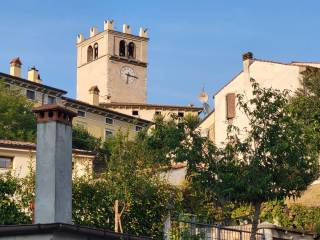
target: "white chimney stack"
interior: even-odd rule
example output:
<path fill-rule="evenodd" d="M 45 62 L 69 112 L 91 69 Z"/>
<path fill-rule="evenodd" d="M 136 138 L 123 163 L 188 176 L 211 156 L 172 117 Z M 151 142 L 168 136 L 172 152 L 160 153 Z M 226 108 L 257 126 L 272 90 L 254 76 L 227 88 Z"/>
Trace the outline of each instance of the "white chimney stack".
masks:
<path fill-rule="evenodd" d="M 94 86 L 90 88 L 89 91 L 90 97 L 90 101 L 89 103 L 96 106 L 99 106 L 99 95 L 100 91 L 98 87 L 96 86 Z"/>
<path fill-rule="evenodd" d="M 42 83 L 42 80 L 40 78 L 39 72 L 35 67 L 34 65 L 33 67 L 31 67 L 28 71 L 28 80 L 34 82 L 38 83 Z"/>
<path fill-rule="evenodd" d="M 21 66 L 22 64 L 19 58 L 19 57 L 15 58 L 10 61 L 10 75 L 17 77 L 21 77 Z"/>

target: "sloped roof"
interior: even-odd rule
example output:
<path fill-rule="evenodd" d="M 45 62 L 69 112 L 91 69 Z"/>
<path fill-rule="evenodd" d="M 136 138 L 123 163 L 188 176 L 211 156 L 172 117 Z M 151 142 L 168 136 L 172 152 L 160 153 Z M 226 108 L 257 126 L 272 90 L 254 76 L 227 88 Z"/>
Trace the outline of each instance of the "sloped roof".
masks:
<path fill-rule="evenodd" d="M 10 148 L 27 149 L 32 150 L 36 150 L 36 144 L 31 142 L 22 141 L 18 141 L 6 140 L 0 139 L 0 147 Z M 91 156 L 96 156 L 94 155 L 96 154 L 91 151 L 79 149 L 74 149 L 71 151 L 75 154 L 79 154 Z"/>
<path fill-rule="evenodd" d="M 146 237 L 140 237 L 127 234 L 116 233 L 109 230 L 90 227 L 81 226 L 77 225 L 62 223 L 51 223 L 47 224 L 36 224 L 14 225 L 4 225 L 0 226 L 0 237 L 9 236 L 22 236 L 46 234 L 54 234 L 58 232 L 61 233 L 67 233 L 77 235 L 83 239 L 84 236 L 89 237 L 94 237 L 94 239 L 100 239 L 119 240 L 123 239 L 130 240 L 147 240 L 152 238 Z"/>
<path fill-rule="evenodd" d="M 157 104 L 137 103 L 126 103 L 113 102 L 109 103 L 101 103 L 100 106 L 107 108 L 137 108 L 156 109 L 173 109 L 185 111 L 189 111 L 202 112 L 203 109 L 199 107 L 189 106 L 169 105 L 161 104 Z"/>

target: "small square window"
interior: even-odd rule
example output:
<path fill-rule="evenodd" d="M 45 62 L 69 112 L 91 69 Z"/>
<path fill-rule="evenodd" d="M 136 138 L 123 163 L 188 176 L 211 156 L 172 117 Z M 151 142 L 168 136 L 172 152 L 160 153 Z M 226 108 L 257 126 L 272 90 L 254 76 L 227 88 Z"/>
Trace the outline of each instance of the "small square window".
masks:
<path fill-rule="evenodd" d="M 48 96 L 48 102 L 47 100 L 48 104 L 55 104 L 56 102 L 56 98 L 52 96 Z"/>
<path fill-rule="evenodd" d="M 135 126 L 135 130 L 138 131 L 142 130 L 142 127 L 140 126 Z"/>
<path fill-rule="evenodd" d="M 0 169 L 8 169 L 12 168 L 12 158 L 10 157 L 1 157 L 0 155 Z"/>
<path fill-rule="evenodd" d="M 178 112 L 178 117 L 184 117 L 184 113 L 182 112 Z"/>
<path fill-rule="evenodd" d="M 31 100 L 35 100 L 35 92 L 31 90 L 27 90 L 26 93 L 26 97 Z"/>
<path fill-rule="evenodd" d="M 105 132 L 105 139 L 107 139 L 113 136 L 113 131 L 110 129 L 106 129 Z"/>
<path fill-rule="evenodd" d="M 161 111 L 155 111 L 155 115 L 161 115 Z"/>
<path fill-rule="evenodd" d="M 106 124 L 112 125 L 113 123 L 113 119 L 112 118 L 108 118 L 107 116 L 106 120 Z"/>
<path fill-rule="evenodd" d="M 133 110 L 132 113 L 132 115 L 136 116 L 140 114 L 139 113 L 137 110 Z"/>
<path fill-rule="evenodd" d="M 77 115 L 80 117 L 86 117 L 86 112 L 84 111 L 78 110 Z"/>

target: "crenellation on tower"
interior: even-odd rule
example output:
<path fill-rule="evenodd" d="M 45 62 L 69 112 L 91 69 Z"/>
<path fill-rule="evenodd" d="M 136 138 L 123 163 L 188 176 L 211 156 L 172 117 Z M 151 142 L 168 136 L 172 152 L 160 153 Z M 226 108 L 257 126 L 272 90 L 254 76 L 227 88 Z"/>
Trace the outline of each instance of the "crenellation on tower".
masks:
<path fill-rule="evenodd" d="M 139 33 L 139 37 L 147 38 L 148 37 L 147 30 L 149 29 L 141 27 L 140 26 Z"/>
<path fill-rule="evenodd" d="M 90 30 L 90 36 L 89 34 L 90 38 L 98 34 L 98 28 L 96 27 L 91 27 Z"/>
<path fill-rule="evenodd" d="M 114 30 L 114 20 L 105 20 L 104 23 L 104 29 L 105 31 L 110 30 Z"/>
<path fill-rule="evenodd" d="M 81 42 L 85 41 L 85 38 L 83 34 L 79 33 L 77 36 L 77 44 L 81 43 Z"/>
<path fill-rule="evenodd" d="M 123 29 L 123 33 L 130 34 L 131 34 L 131 29 L 130 25 L 126 24 L 123 24 L 123 28 L 121 29 Z"/>

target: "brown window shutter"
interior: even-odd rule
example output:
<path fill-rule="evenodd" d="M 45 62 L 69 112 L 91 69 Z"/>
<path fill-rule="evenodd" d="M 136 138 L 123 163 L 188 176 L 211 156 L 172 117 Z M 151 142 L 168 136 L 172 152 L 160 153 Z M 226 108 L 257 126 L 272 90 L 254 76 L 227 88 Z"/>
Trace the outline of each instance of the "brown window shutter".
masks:
<path fill-rule="evenodd" d="M 229 93 L 228 95 L 227 93 L 226 100 L 226 106 L 227 112 L 226 110 L 227 118 L 227 119 L 231 119 L 235 117 L 235 93 Z"/>

